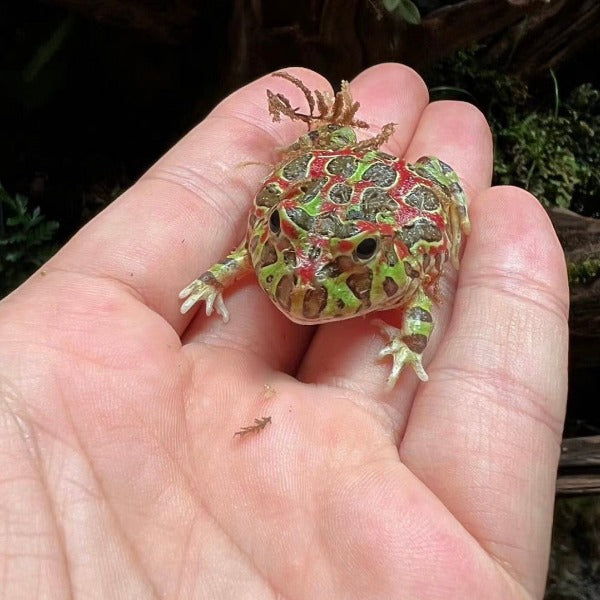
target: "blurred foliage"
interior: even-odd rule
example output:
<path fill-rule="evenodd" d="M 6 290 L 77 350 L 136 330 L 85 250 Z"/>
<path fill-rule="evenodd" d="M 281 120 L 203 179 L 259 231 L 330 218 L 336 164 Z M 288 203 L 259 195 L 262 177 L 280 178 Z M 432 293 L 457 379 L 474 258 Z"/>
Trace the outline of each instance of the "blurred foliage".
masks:
<path fill-rule="evenodd" d="M 387 12 L 411 25 L 418 25 L 421 21 L 421 17 L 419 9 L 412 0 L 381 0 L 381 3 Z"/>
<path fill-rule="evenodd" d="M 30 211 L 27 198 L 18 194 L 13 198 L 0 186 L 0 298 L 8 293 L 28 277 L 31 272 L 40 266 L 52 255 L 56 248 L 52 242 L 59 225 L 56 221 L 49 221 L 41 214 L 39 206 Z"/>
<path fill-rule="evenodd" d="M 457 52 L 453 58 L 438 65 L 432 75 L 432 97 L 457 98 L 475 102 L 488 118 L 495 139 L 495 154 L 494 173 L 495 183 L 516 185 L 526 188 L 546 206 L 573 207 L 597 216 L 600 212 L 598 201 L 600 190 L 600 93 L 589 84 L 577 86 L 561 103 L 556 78 L 551 73 L 552 87 L 549 92 L 533 97 L 525 83 L 515 76 L 505 73 L 478 60 L 475 50 Z"/>

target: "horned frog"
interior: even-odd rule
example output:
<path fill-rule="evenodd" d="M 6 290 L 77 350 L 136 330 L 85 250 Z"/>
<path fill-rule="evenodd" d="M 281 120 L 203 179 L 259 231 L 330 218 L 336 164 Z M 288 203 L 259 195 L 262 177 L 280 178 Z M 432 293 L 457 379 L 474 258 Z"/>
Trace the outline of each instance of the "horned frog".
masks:
<path fill-rule="evenodd" d="M 230 316 L 223 300 L 223 291 L 236 280 L 254 270 L 261 287 L 279 310 L 296 323 L 312 325 L 347 319 L 381 310 L 402 309 L 402 327 L 394 327 L 379 319 L 373 321 L 390 341 L 378 354 L 394 359 L 387 385 L 393 388 L 404 365 L 411 364 L 421 381 L 428 379 L 421 360 L 434 326 L 431 309 L 440 276 L 448 259 L 458 269 L 461 238 L 470 232 L 466 198 L 454 169 L 430 155 L 411 163 L 378 150 L 393 133 L 395 124 L 386 124 L 376 136 L 358 142 L 356 130 L 369 127 L 366 123 L 355 118 L 360 103 L 353 101 L 347 81 L 333 97 L 317 90 L 311 92 L 300 80 L 285 72 L 273 74 L 296 85 L 304 94 L 310 111 L 306 114 L 293 107 L 284 95 L 267 90 L 269 112 L 277 123 L 282 116 L 307 123 L 308 132 L 281 152 L 281 159 L 257 191 L 248 221 L 247 234 L 239 246 L 180 292 L 182 314 L 203 300 L 208 316 L 215 310 L 227 322 Z"/>

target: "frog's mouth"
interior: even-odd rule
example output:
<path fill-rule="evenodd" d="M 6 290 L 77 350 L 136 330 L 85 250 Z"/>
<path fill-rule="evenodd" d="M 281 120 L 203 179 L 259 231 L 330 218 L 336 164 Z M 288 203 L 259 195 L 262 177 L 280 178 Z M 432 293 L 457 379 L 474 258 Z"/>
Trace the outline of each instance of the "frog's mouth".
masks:
<path fill-rule="evenodd" d="M 293 321 L 303 324 L 313 324 L 333 320 L 341 320 L 374 310 L 371 301 L 371 295 L 373 276 L 372 271 L 368 266 L 352 264 L 352 269 L 340 272 L 337 264 L 316 264 L 311 277 L 307 279 L 306 272 L 294 267 L 289 268 L 266 290 L 274 303 Z"/>

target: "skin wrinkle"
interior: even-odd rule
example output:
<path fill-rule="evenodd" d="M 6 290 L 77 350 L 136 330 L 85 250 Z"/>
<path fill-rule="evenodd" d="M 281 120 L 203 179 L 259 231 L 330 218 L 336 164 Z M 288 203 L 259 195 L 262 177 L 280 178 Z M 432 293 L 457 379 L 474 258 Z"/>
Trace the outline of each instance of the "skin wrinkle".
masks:
<path fill-rule="evenodd" d="M 185 476 L 183 480 L 187 485 L 187 492 L 196 498 L 198 504 L 191 522 L 187 528 L 189 533 L 186 537 L 188 542 L 192 535 L 194 522 L 197 518 L 200 508 L 221 533 L 230 545 L 238 551 L 238 555 L 243 558 L 247 567 L 260 575 L 264 583 L 270 586 L 270 582 L 268 580 L 260 570 L 256 568 L 249 555 L 235 542 L 233 538 L 222 525 L 203 499 L 191 477 Z M 181 469 L 180 473 L 186 474 L 188 469 Z M 162 597 L 156 591 L 157 597 Z M 172 462 L 178 463 L 177 459 Z M 149 580 L 149 573 L 146 574 Z M 182 566 L 186 562 L 182 561 Z M 184 419 L 187 421 L 184 415 Z"/>
<path fill-rule="evenodd" d="M 258 567 L 252 559 L 251 554 L 247 552 L 236 542 L 231 534 L 225 529 L 220 521 L 213 512 L 209 509 L 208 505 L 193 483 L 189 482 L 191 485 L 190 491 L 194 493 L 198 503 L 198 505 L 222 534 L 232 547 L 237 550 L 239 557 L 244 559 L 246 566 L 252 571 L 257 573 L 265 585 L 271 589 L 275 598 L 285 597 L 279 592 L 270 579 L 263 570 Z M 186 425 L 186 430 L 189 419 L 184 414 L 184 418 Z M 189 439 L 193 439 L 191 436 Z"/>
<path fill-rule="evenodd" d="M 115 275 L 93 269 L 74 269 L 70 270 L 65 268 L 55 267 L 50 262 L 50 266 L 46 267 L 46 278 L 53 273 L 60 273 L 73 276 L 80 276 L 89 280 L 100 282 L 106 284 L 106 291 L 111 295 L 106 297 L 112 300 L 120 298 L 118 292 L 125 292 L 126 297 L 135 300 L 156 314 L 152 301 L 145 297 L 143 290 L 132 285 L 128 279 L 119 277 Z M 86 313 L 75 312 L 74 308 L 79 308 L 79 304 L 70 304 L 70 310 L 77 316 L 81 316 Z M 90 288 L 92 285 L 84 280 L 76 283 L 86 288 Z M 66 306 L 63 302 L 61 306 L 61 312 L 65 311 Z M 112 310 L 116 312 L 120 311 L 120 306 Z M 50 345 L 45 346 L 56 350 L 58 349 Z M 117 289 L 113 288 L 111 284 L 117 284 Z M 35 341 L 35 345 L 40 346 L 39 342 Z M 60 352 L 65 352 L 61 348 Z"/>
<path fill-rule="evenodd" d="M 466 292 L 482 289 L 499 292 L 510 296 L 519 301 L 523 301 L 531 306 L 549 313 L 561 321 L 568 317 L 569 308 L 567 303 L 549 288 L 548 284 L 543 282 L 532 282 L 531 275 L 522 273 L 518 271 L 508 273 L 504 268 L 493 269 L 480 269 L 477 273 L 470 275 L 467 281 L 462 282 L 461 288 Z M 544 295 L 545 303 L 539 300 L 540 295 Z M 526 294 L 523 290 L 530 290 L 532 294 Z M 508 285 L 503 285 L 504 281 Z"/>
<path fill-rule="evenodd" d="M 58 550 L 61 557 L 63 566 L 62 573 L 66 580 L 69 598 L 74 598 L 74 593 L 73 582 L 71 578 L 71 572 L 69 566 L 70 562 L 68 554 L 64 535 L 64 531 L 60 524 L 57 513 L 55 500 L 51 493 L 47 475 L 44 470 L 36 434 L 35 428 L 31 426 L 33 422 L 29 420 L 25 404 L 21 402 L 21 406 L 25 409 L 25 414 L 21 416 L 17 416 L 12 410 L 9 404 L 4 401 L 4 405 L 8 410 L 16 424 L 20 434 L 22 435 L 24 430 L 20 427 L 20 422 L 28 424 L 30 433 L 26 438 L 21 437 L 29 451 L 30 461 L 30 465 L 33 471 L 38 477 L 38 483 L 45 499 L 44 503 L 50 515 L 48 515 L 56 533 Z"/>
<path fill-rule="evenodd" d="M 84 459 L 88 468 L 88 472 L 91 476 L 98 488 L 100 497 L 104 498 L 105 502 L 104 504 L 107 508 L 109 513 L 112 517 L 114 523 L 120 523 L 120 522 L 95 470 L 92 462 L 86 450 L 85 446 L 82 445 L 81 440 L 69 409 L 68 403 L 63 400 L 62 405 L 73 435 L 80 449 L 79 457 Z M 151 579 L 143 567 L 138 554 L 131 540 L 126 536 L 122 527 L 119 531 L 119 537 L 125 542 L 128 549 L 131 554 L 128 558 L 133 561 L 145 576 L 145 586 L 150 588 L 154 598 L 158 599 L 160 596 Z M 66 541 L 64 534 L 60 537 L 63 539 L 65 557 L 68 562 Z M 58 526 L 58 520 L 54 511 L 55 521 Z M 73 590 L 69 571 L 69 581 Z M 64 394 L 60 395 L 64 398 Z"/>
<path fill-rule="evenodd" d="M 138 552 L 132 540 L 125 534 L 125 530 L 122 525 L 110 500 L 103 487 L 99 478 L 92 465 L 93 464 L 84 446 L 82 446 L 80 438 L 72 420 L 71 414 L 69 410 L 65 408 L 71 427 L 74 436 L 81 450 L 79 456 L 84 457 L 86 460 L 88 471 L 98 488 L 101 497 L 105 500 L 104 505 L 112 519 L 113 524 L 118 524 L 120 528 L 113 528 L 118 532 L 119 538 L 125 542 L 128 553 L 124 556 L 135 564 L 143 576 L 142 583 L 145 587 L 149 587 L 154 598 L 159 599 L 161 597 L 150 576 L 150 574 L 143 565 Z"/>
<path fill-rule="evenodd" d="M 503 408 L 510 406 L 512 412 L 529 417 L 535 422 L 540 423 L 551 432 L 553 439 L 562 440 L 563 423 L 561 418 L 549 414 L 545 408 L 548 404 L 538 390 L 514 377 L 511 371 L 493 367 L 474 370 L 470 367 L 465 368 L 454 365 L 441 369 L 435 368 L 436 379 L 439 373 L 446 373 L 448 381 L 457 380 L 462 381 L 461 394 L 464 402 L 466 387 L 471 387 L 473 398 L 485 398 L 485 402 L 492 402 Z M 508 386 L 507 390 L 502 392 L 502 398 L 498 397 L 498 385 L 500 381 Z M 528 405 L 534 407 L 534 410 L 527 411 L 522 408 L 524 399 Z M 548 417 L 548 419 L 536 418 L 536 412 L 540 412 Z"/>
<path fill-rule="evenodd" d="M 192 556 L 190 552 L 191 546 L 191 540 L 196 521 L 198 521 L 199 515 L 198 507 L 193 512 L 187 534 L 184 539 L 184 542 L 182 548 L 182 559 L 178 571 L 176 591 L 176 597 L 178 598 L 182 597 L 182 588 L 183 590 L 185 572 L 188 564 L 192 564 L 192 561 L 187 562 L 188 552 L 190 560 Z"/>
<path fill-rule="evenodd" d="M 221 189 L 216 192 L 220 196 L 219 201 L 215 200 L 214 195 L 210 193 L 210 186 L 203 187 L 203 181 L 209 181 L 205 176 L 199 173 L 193 173 L 193 177 L 187 177 L 190 173 L 189 167 L 183 166 L 178 168 L 158 166 L 152 170 L 151 174 L 144 176 L 144 180 L 149 182 L 156 181 L 160 181 L 179 187 L 192 194 L 194 199 L 194 212 L 198 212 L 200 215 L 212 213 L 218 215 L 233 233 L 234 229 L 233 227 L 234 219 L 231 214 L 240 211 L 242 207 L 230 201 L 230 206 L 224 206 L 222 200 L 229 200 L 229 194 L 222 194 Z"/>
<path fill-rule="evenodd" d="M 264 149 L 268 151 L 273 160 L 269 164 L 270 167 L 277 163 L 276 159 L 280 153 L 280 148 L 285 147 L 290 144 L 290 137 L 295 139 L 304 133 L 305 128 L 296 125 L 292 123 L 277 123 L 270 120 L 258 122 L 256 120 L 256 116 L 242 113 L 234 113 L 230 115 L 211 114 L 207 119 L 212 120 L 224 120 L 228 126 L 232 121 L 234 126 L 236 120 L 243 124 L 245 127 L 249 127 L 249 133 L 255 131 L 265 136 L 264 144 L 261 139 L 261 147 L 264 145 Z M 264 173 L 267 175 L 268 171 Z"/>

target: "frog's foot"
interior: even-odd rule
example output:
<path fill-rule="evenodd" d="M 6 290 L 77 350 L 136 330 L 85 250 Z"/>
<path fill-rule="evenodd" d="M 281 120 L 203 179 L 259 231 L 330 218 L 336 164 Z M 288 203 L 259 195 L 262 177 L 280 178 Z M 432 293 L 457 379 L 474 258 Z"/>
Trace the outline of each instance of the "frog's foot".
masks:
<path fill-rule="evenodd" d="M 379 319 L 375 319 L 371 322 L 379 327 L 383 334 L 389 338 L 390 343 L 379 352 L 379 357 L 392 356 L 393 360 L 393 364 L 391 373 L 387 381 L 387 385 L 389 389 L 393 388 L 397 381 L 401 371 L 406 364 L 411 364 L 419 378 L 423 381 L 428 381 L 428 376 L 422 364 L 422 348 L 416 346 L 422 345 L 419 340 L 414 339 L 415 336 L 406 336 L 401 329 L 392 326 Z M 415 340 L 416 344 L 411 343 Z"/>
<path fill-rule="evenodd" d="M 226 324 L 229 319 L 229 312 L 225 305 L 222 294 L 222 288 L 210 273 L 206 273 L 199 278 L 193 281 L 179 293 L 179 299 L 186 299 L 179 310 L 184 314 L 190 310 L 197 302 L 205 301 L 206 315 L 210 316 L 214 308 Z M 207 281 L 212 278 L 214 282 Z"/>
<path fill-rule="evenodd" d="M 245 239 L 237 248 L 193 281 L 179 293 L 179 298 L 185 300 L 180 308 L 182 314 L 188 312 L 196 303 L 204 301 L 206 306 L 206 315 L 210 317 L 214 308 L 226 324 L 229 319 L 229 312 L 225 306 L 223 299 L 222 292 L 235 281 L 252 270 Z"/>

